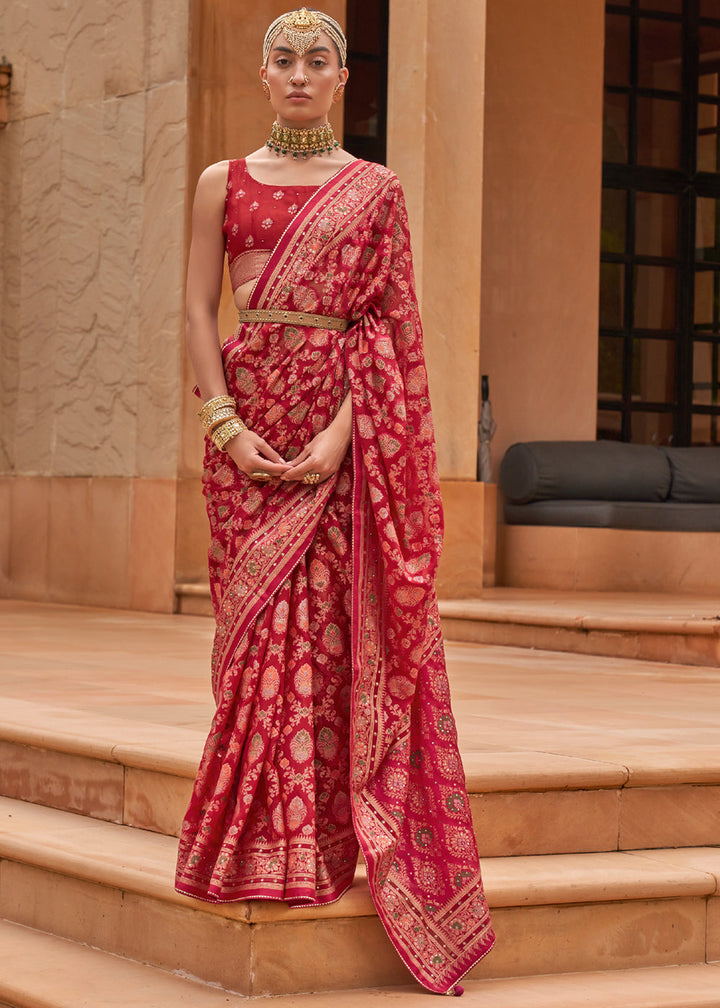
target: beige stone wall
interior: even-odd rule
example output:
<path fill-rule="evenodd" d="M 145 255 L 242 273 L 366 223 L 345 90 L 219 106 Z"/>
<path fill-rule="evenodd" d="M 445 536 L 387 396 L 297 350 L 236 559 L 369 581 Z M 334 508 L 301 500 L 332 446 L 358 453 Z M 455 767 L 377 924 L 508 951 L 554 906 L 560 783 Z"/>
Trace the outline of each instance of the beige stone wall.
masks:
<path fill-rule="evenodd" d="M 4 549 L 5 590 L 61 600 L 130 604 L 135 599 L 166 607 L 172 600 L 170 564 L 148 571 L 148 584 L 130 587 L 132 529 L 146 522 L 159 505 L 175 507 L 166 483 L 175 477 L 178 465 L 185 202 L 188 5 L 180 0 L 15 0 L 0 7 L 0 43 L 13 68 L 9 126 L 0 133 L 0 228 L 6 265 L 0 289 L 1 359 L 0 472 L 10 516 L 10 546 Z M 87 504 L 128 552 L 106 575 L 88 576 L 94 565 L 102 569 L 101 557 L 89 557 L 90 542 L 102 552 L 103 532 L 84 538 L 82 523 L 72 522 L 73 536 L 59 530 L 51 504 L 80 495 Z M 75 578 L 59 577 L 54 555 L 63 556 L 58 565 L 78 569 Z M 173 553 L 174 525 L 157 529 Z M 16 544 L 31 541 L 33 560 Z M 22 491 L 12 484 L 11 475 L 23 476 Z"/>
<path fill-rule="evenodd" d="M 506 448 L 515 441 L 539 439 L 595 439 L 596 421 L 600 203 L 601 199 L 604 0 L 488 0 L 485 82 L 486 94 L 483 182 L 482 279 L 480 366 L 488 376 L 498 428 L 493 444 L 495 472 Z"/>
<path fill-rule="evenodd" d="M 405 191 L 410 221 L 417 285 L 420 299 L 441 477 L 452 480 L 475 480 L 479 405 L 481 245 L 483 205 L 482 175 L 484 132 L 485 0 L 459 0 L 451 4 L 438 4 L 423 0 L 390 0 L 388 147 L 388 165 L 397 172 Z"/>

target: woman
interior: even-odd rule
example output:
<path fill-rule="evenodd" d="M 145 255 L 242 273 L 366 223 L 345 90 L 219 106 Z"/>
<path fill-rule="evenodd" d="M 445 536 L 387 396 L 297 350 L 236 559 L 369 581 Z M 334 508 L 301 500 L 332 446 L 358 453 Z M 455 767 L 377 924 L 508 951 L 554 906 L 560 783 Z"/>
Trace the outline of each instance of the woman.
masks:
<path fill-rule="evenodd" d="M 457 982 L 493 945 L 449 699 L 434 582 L 442 535 L 439 485 L 405 210 L 400 184 L 388 168 L 354 159 L 335 142 L 326 116 L 347 82 L 345 37 L 333 18 L 304 8 L 276 19 L 266 33 L 261 82 L 277 118 L 267 145 L 242 160 L 217 163 L 202 173 L 195 198 L 187 290 L 188 344 L 209 433 L 203 478 L 211 527 L 210 572 L 217 627 L 213 653 L 213 685 L 217 709 L 181 835 L 176 885 L 179 891 L 204 900 L 283 899 L 293 906 L 330 904 L 352 884 L 360 846 L 378 913 L 403 961 L 422 984 L 438 993 L 458 993 Z M 217 316 L 225 252 L 241 324 L 219 350 Z"/>

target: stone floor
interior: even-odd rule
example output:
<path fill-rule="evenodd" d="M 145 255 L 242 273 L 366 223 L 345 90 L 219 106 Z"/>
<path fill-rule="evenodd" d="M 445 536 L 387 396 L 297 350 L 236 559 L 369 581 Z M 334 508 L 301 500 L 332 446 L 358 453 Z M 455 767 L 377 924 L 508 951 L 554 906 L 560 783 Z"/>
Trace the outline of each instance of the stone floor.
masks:
<path fill-rule="evenodd" d="M 720 765 L 720 669 L 647 662 L 620 661 L 616 658 L 450 642 L 445 647 L 462 752 L 472 768 L 482 762 L 482 753 L 546 753 L 634 765 L 664 763 L 670 747 L 673 765 Z M 164 615 L 39 604 L 0 600 L 0 696 L 155 724 L 205 730 L 214 711 L 209 686 L 209 659 L 213 630 L 212 621 L 205 617 Z"/>
<path fill-rule="evenodd" d="M 702 835 L 640 842 L 616 849 L 617 829 L 611 822 L 612 842 L 572 846 L 554 856 L 542 838 L 538 857 L 500 857 L 487 863 L 486 881 L 496 902 L 501 929 L 523 913 L 551 913 L 579 901 L 577 912 L 628 913 L 651 897 L 672 906 L 689 901 L 688 880 L 705 888 L 695 896 L 705 921 L 705 901 L 712 903 L 712 942 L 686 960 L 671 957 L 634 962 L 610 963 L 604 931 L 591 963 L 561 966 L 555 976 L 547 962 L 514 974 L 511 969 L 468 981 L 465 1003 L 490 1008 L 517 1008 L 521 1004 L 561 1008 L 720 1008 L 720 909 L 717 856 L 720 767 L 720 668 L 452 642 L 445 647 L 469 789 L 483 802 L 497 796 L 496 814 L 507 832 L 525 835 L 538 816 L 565 828 L 581 816 L 580 806 L 554 806 L 553 790 L 565 802 L 586 799 L 626 810 L 632 819 L 632 799 L 669 799 L 673 819 L 689 800 L 698 806 L 684 816 Z M 143 744 L 167 783 L 179 742 L 186 747 L 185 762 L 195 761 L 213 710 L 209 687 L 209 659 L 214 624 L 207 617 L 159 615 L 0 600 L 0 721 L 5 725 L 7 745 L 44 746 L 39 732 L 63 733 L 86 754 L 105 759 L 95 743 L 127 742 L 139 768 L 144 767 Z M 95 974 L 107 993 L 124 988 L 119 1004 L 187 1005 L 240 1004 L 240 998 L 201 986 L 194 993 L 171 974 L 26 929 L 20 906 L 9 924 L 0 926 L 0 1008 L 79 1008 L 86 978 Z M 363 1006 L 374 1001 L 421 1006 L 428 997 L 414 987 L 278 998 L 278 1004 Z M 59 873 L 57 843 L 43 863 L 38 840 L 17 836 L 15 858 L 22 864 Z M 124 842 L 116 860 L 83 857 L 74 848 L 62 856 L 121 875 L 133 868 L 130 848 Z M 26 804 L 23 812 L 49 823 L 36 834 L 54 843 L 56 824 L 69 814 Z M 633 604 L 658 618 L 674 618 L 670 601 L 634 600 Z M 173 838 L 144 831 L 158 827 L 140 824 L 139 838 L 154 848 L 174 848 Z M 85 820 L 88 836 L 122 831 L 125 827 Z M 668 816 L 663 802 L 644 817 L 659 828 Z M 548 889 L 541 907 L 527 906 L 529 889 L 539 890 Z M 662 879 L 646 893 L 638 866 Z M 519 814 L 513 828 L 514 806 L 518 802 L 542 803 Z M 613 790 L 625 781 L 632 793 L 618 803 Z M 687 847 L 687 851 L 634 851 L 631 847 Z M 497 852 L 534 854 L 512 849 L 501 836 Z M 528 921 L 530 948 L 543 944 Z M 577 614 L 578 598 L 568 599 L 568 618 Z M 696 614 L 677 608 L 677 619 L 697 618 Z M 586 921 L 581 947 L 588 946 L 591 927 Z M 545 938 L 560 933 L 554 916 Z M 630 927 L 619 919 L 608 932 Z M 29 925 L 53 932 L 52 927 L 27 920 Z M 516 885 L 515 902 L 503 891 Z M 710 602 L 699 618 L 713 616 Z M 615 879 L 619 865 L 629 878 Z M 617 881 L 623 893 L 607 893 Z M 102 1004 L 116 1005 L 108 993 Z"/>

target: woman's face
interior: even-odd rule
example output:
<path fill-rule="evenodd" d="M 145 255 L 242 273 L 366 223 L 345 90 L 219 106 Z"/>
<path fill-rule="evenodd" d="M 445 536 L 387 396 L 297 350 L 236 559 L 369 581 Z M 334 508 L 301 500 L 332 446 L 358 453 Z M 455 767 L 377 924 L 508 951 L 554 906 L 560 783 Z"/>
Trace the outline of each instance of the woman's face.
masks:
<path fill-rule="evenodd" d="M 310 128 L 326 123 L 336 87 L 347 80 L 348 72 L 346 68 L 341 68 L 337 50 L 328 36 L 323 31 L 317 41 L 303 56 L 299 56 L 291 47 L 283 34 L 278 35 L 271 49 L 267 65 L 259 71 L 270 87 L 270 100 L 280 126 L 294 125 Z"/>

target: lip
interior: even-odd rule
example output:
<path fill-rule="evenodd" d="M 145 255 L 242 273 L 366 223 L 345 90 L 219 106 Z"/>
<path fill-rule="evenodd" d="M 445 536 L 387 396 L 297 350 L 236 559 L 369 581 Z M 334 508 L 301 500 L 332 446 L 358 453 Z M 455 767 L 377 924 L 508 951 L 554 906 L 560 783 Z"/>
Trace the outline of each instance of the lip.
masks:
<path fill-rule="evenodd" d="M 287 97 L 290 99 L 302 99 L 309 100 L 310 96 L 307 93 L 294 91 L 288 94 Z"/>

